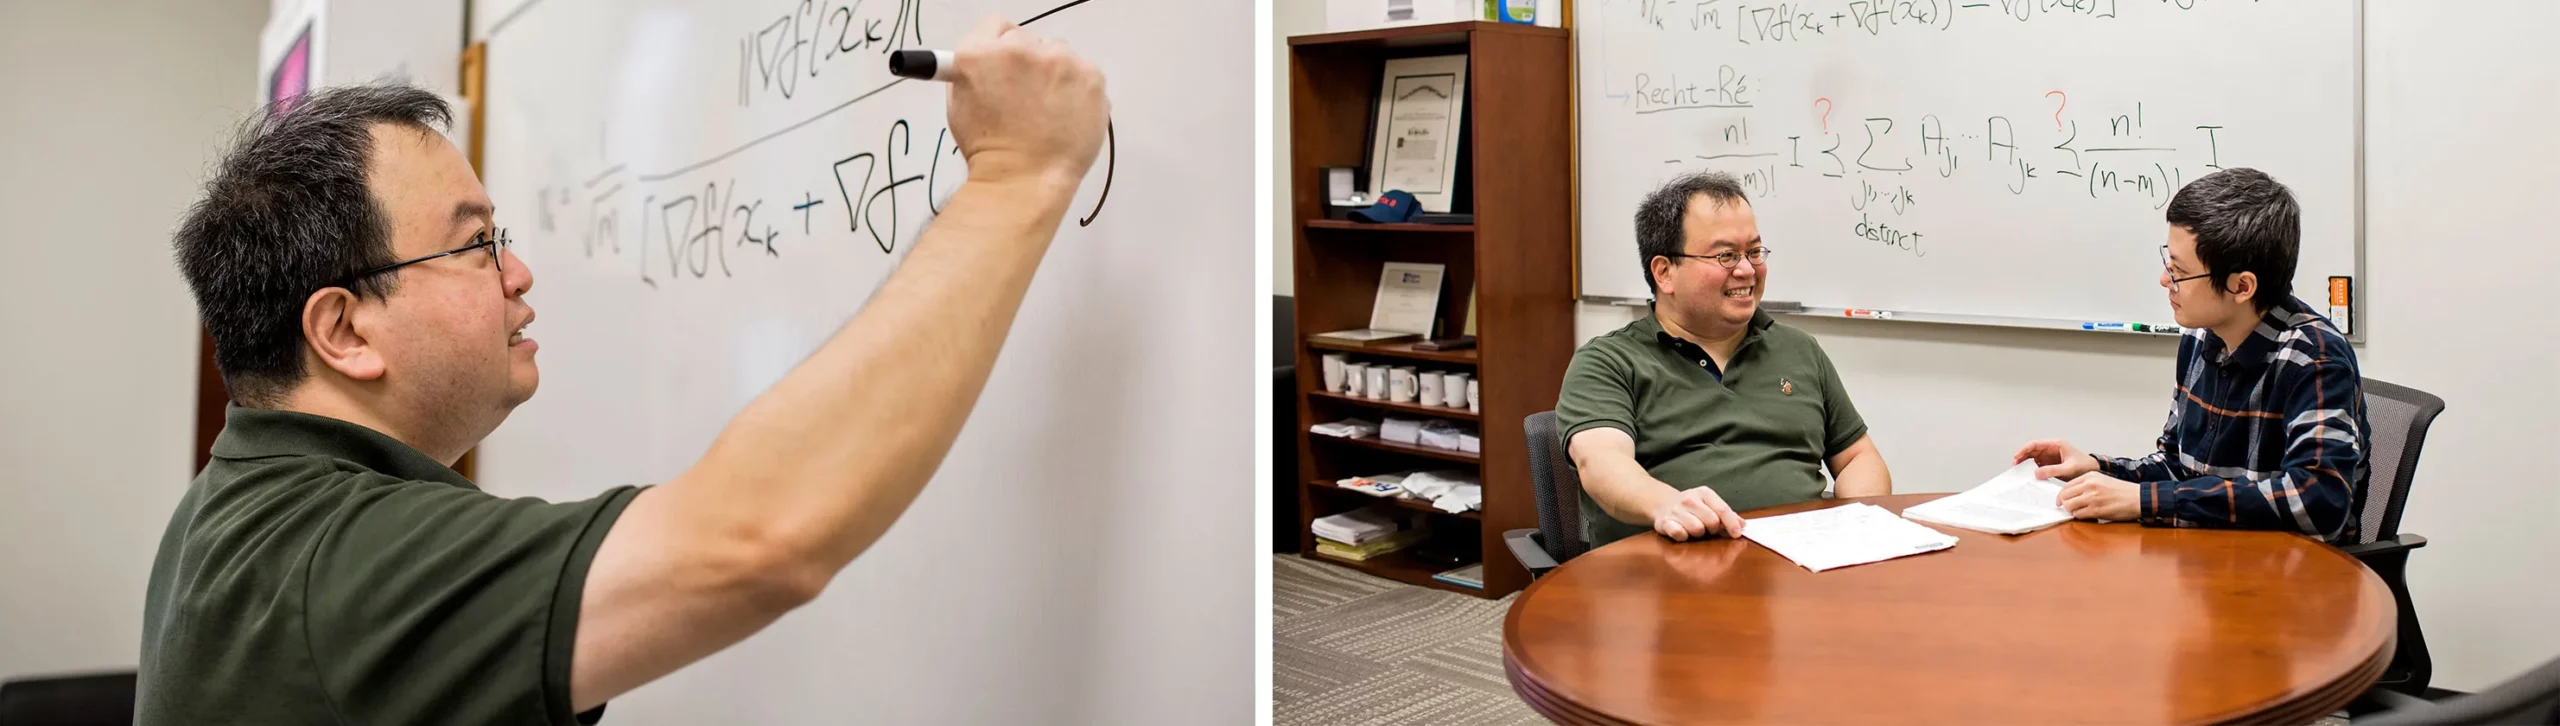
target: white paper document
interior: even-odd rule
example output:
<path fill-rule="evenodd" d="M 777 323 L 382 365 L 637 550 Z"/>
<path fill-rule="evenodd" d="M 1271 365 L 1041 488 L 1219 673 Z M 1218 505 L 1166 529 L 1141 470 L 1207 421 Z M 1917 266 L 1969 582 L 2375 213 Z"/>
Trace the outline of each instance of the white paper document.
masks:
<path fill-rule="evenodd" d="M 2033 475 L 2039 465 L 2031 460 L 2016 465 L 1973 489 L 1907 508 L 1903 512 L 1904 517 L 1919 521 L 1997 534 L 2016 535 L 2035 531 L 2070 520 L 2071 516 L 2056 502 L 2064 483 L 2053 479 L 2038 479 Z"/>
<path fill-rule="evenodd" d="M 1774 551 L 1813 572 L 1934 551 L 1955 546 L 1957 538 L 1894 516 L 1885 509 L 1862 502 L 1813 511 L 1749 519 L 1745 520 L 1744 537 Z"/>

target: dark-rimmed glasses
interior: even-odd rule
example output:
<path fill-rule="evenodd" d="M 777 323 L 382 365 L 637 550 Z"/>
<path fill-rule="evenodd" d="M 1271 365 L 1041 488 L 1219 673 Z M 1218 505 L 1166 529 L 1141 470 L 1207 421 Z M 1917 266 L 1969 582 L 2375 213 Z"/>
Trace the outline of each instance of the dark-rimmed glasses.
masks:
<path fill-rule="evenodd" d="M 2169 289 L 2173 292 L 2178 289 L 2178 284 L 2182 282 L 2205 278 L 2213 276 L 2210 272 L 2183 277 L 2178 277 L 2172 262 L 2168 245 L 2162 245 L 2159 249 L 2164 271 L 2170 276 L 2169 283 Z"/>
<path fill-rule="evenodd" d="M 407 266 L 436 259 L 482 250 L 486 251 L 493 265 L 503 274 L 503 256 L 512 243 L 505 228 L 482 231 L 474 237 L 472 243 L 458 248 L 385 265 L 348 276 L 331 287 L 346 287 L 362 279 L 394 271 Z"/>
<path fill-rule="evenodd" d="M 1687 258 L 1705 259 L 1714 261 L 1724 269 L 1729 271 L 1735 269 L 1743 259 L 1748 259 L 1755 267 L 1762 265 L 1772 250 L 1765 247 L 1756 247 L 1744 252 L 1727 252 L 1710 255 L 1703 255 L 1676 253 L 1663 255 L 1674 259 Z"/>

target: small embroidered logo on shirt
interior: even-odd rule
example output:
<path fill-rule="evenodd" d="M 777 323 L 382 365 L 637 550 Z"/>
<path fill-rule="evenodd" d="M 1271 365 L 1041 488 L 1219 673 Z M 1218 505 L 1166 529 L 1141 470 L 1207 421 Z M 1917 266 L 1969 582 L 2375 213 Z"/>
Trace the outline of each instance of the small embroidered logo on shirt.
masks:
<path fill-rule="evenodd" d="M 1790 380 L 1782 379 L 1780 385 L 1783 394 L 1791 396 L 1794 388 Z"/>

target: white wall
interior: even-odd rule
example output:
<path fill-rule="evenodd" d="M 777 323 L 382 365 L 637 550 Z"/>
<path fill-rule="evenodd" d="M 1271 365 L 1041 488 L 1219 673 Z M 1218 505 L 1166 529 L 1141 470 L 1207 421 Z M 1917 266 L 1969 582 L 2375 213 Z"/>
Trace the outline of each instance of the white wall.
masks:
<path fill-rule="evenodd" d="M 10 257 L 0 274 L 0 463 L 0 648 L 0 678 L 39 672 L 133 666 L 138 657 L 144 587 L 159 536 L 191 472 L 198 327 L 190 297 L 172 262 L 169 234 L 226 133 L 256 98 L 255 40 L 266 11 L 264 0 L 139 0 L 135 2 L 0 2 L 0 218 L 9 221 L 0 243 Z"/>
<path fill-rule="evenodd" d="M 1294 219 L 1292 210 L 1290 115 L 1290 52 L 1286 41 L 1290 36 L 1325 32 L 1325 0 L 1269 0 L 1272 4 L 1272 92 L 1271 105 L 1274 122 L 1272 138 L 1272 221 L 1273 295 L 1293 296 L 1294 284 L 1293 271 Z"/>
<path fill-rule="evenodd" d="M 2560 549 L 2560 486 L 2552 485 L 2548 454 L 2560 398 L 2560 342 L 2539 329 L 2560 259 L 2544 216 L 2560 188 L 2548 171 L 2560 158 L 2560 138 L 2531 123 L 2560 111 L 2560 55 L 2536 29 L 2560 22 L 2560 3 L 2530 0 L 2467 3 L 2460 14 L 2415 1 L 2367 0 L 2367 263 L 2368 343 L 2358 350 L 2365 375 L 2426 390 L 2447 400 L 2448 408 L 2432 429 L 2401 530 L 2431 540 L 2411 558 L 2409 578 L 2442 687 L 2474 691 L 2560 655 L 2560 628 L 2549 621 L 2560 608 L 2560 585 L 2543 562 Z M 2168 412 L 2175 341 L 2091 334 L 1788 317 L 1787 321 L 1816 334 L 1839 366 L 1904 492 L 1950 491 L 1978 483 L 2003 467 L 2014 447 L 2033 436 L 2064 436 L 2102 452 L 2138 452 L 2149 446 Z M 1629 309 L 1584 305 L 1577 331 L 1586 340 L 1630 321 Z M 1770 283 L 1783 290 L 1787 272 L 1780 267 Z M 1764 228 L 1772 239 L 1802 233 Z"/>

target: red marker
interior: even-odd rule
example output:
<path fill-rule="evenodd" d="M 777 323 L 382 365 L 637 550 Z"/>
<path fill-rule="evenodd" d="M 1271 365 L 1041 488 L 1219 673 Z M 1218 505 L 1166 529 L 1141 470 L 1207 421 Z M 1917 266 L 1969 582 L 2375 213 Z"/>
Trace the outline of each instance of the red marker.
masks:
<path fill-rule="evenodd" d="M 1892 315 L 1891 311 L 1858 309 L 1849 309 L 1844 311 L 1844 316 L 1849 317 L 1875 319 L 1889 319 Z"/>

